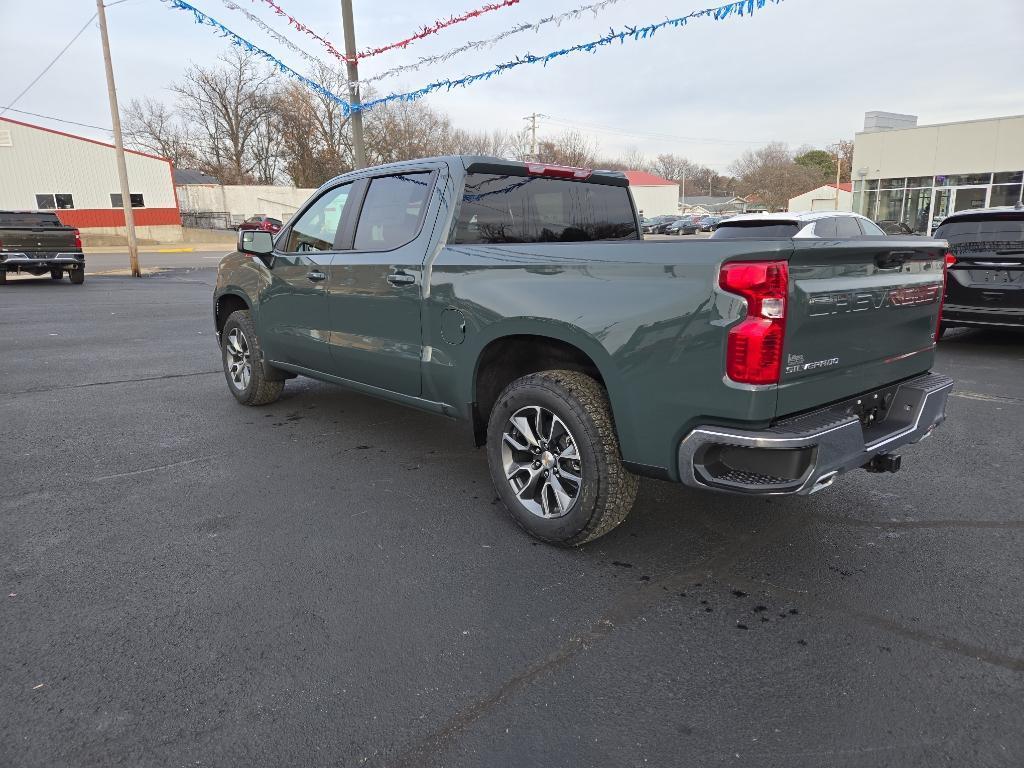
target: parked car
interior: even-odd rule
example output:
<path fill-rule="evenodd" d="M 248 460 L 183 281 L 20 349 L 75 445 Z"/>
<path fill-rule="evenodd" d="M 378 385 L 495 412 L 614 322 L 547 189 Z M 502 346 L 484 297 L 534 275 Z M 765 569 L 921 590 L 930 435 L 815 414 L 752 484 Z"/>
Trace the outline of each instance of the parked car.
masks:
<path fill-rule="evenodd" d="M 661 215 L 648 220 L 641 231 L 645 234 L 663 234 L 666 227 L 680 217 L 673 215 Z"/>
<path fill-rule="evenodd" d="M 237 228 L 239 231 L 248 230 L 266 231 L 275 234 L 282 228 L 283 224 L 281 220 L 264 215 L 259 214 L 251 217 L 242 222 Z"/>
<path fill-rule="evenodd" d="M 698 223 L 700 231 L 713 232 L 717 226 L 723 219 L 725 217 L 715 216 L 703 216 Z"/>
<path fill-rule="evenodd" d="M 856 213 L 831 211 L 825 212 L 767 213 L 737 215 L 719 222 L 712 239 L 813 238 L 835 240 L 866 237 L 878 238 L 886 236 L 885 232 L 871 220 Z"/>
<path fill-rule="evenodd" d="M 692 218 L 687 216 L 676 220 L 665 227 L 665 234 L 674 235 L 687 235 L 696 234 L 699 228 L 693 221 Z"/>
<path fill-rule="evenodd" d="M 948 270 L 940 333 L 949 327 L 1024 327 L 1024 206 L 1018 202 L 1017 206 L 962 211 L 948 216 L 934 233 L 934 237 L 948 241 L 950 250 Z"/>
<path fill-rule="evenodd" d="M 901 460 L 892 451 L 925 438 L 941 422 L 952 379 L 931 372 L 946 244 L 914 237 L 914 257 L 880 283 L 875 273 L 894 248 L 892 237 L 864 237 L 857 248 L 796 238 L 787 240 L 643 242 L 625 175 L 619 173 L 459 156 L 399 163 L 351 172 L 322 186 L 275 238 L 263 231 L 239 231 L 237 250 L 220 261 L 211 306 L 228 390 L 239 403 L 256 407 L 276 401 L 289 377 L 307 376 L 464 422 L 477 445 L 484 447 L 496 492 L 515 522 L 539 540 L 577 546 L 606 534 L 626 517 L 637 494 L 637 473 L 701 488 L 747 495 L 804 495 L 821 491 L 850 469 L 896 472 Z"/>
<path fill-rule="evenodd" d="M 49 274 L 53 280 L 60 280 L 66 273 L 73 284 L 82 284 L 84 280 L 84 257 L 79 229 L 64 225 L 53 211 L 0 211 L 0 284 L 6 284 L 8 275 L 21 273 L 39 276 Z"/>
<path fill-rule="evenodd" d="M 887 235 L 912 235 L 917 234 L 906 223 L 896 220 L 883 220 L 875 222 Z"/>

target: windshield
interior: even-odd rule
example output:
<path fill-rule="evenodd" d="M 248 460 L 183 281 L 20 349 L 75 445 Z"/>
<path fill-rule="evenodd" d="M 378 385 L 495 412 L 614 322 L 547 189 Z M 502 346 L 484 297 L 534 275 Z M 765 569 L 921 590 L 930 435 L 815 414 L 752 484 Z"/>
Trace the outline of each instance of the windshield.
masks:
<path fill-rule="evenodd" d="M 569 242 L 640 238 L 627 187 L 539 177 L 474 173 L 467 175 L 463 197 L 450 242 L 454 244 Z"/>

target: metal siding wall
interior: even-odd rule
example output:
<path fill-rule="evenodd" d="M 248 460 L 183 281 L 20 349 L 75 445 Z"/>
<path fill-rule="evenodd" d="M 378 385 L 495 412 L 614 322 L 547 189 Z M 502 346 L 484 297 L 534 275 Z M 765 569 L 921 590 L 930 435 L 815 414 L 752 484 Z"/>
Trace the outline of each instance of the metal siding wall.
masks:
<path fill-rule="evenodd" d="M 0 119 L 0 127 L 11 132 L 12 147 L 0 147 L 0 208 L 36 209 L 35 194 L 70 193 L 76 209 L 111 209 L 110 194 L 119 191 L 115 152 L 113 148 Z M 169 162 L 128 152 L 126 159 L 131 192 L 143 194 L 146 208 L 176 208 L 176 204 Z"/>

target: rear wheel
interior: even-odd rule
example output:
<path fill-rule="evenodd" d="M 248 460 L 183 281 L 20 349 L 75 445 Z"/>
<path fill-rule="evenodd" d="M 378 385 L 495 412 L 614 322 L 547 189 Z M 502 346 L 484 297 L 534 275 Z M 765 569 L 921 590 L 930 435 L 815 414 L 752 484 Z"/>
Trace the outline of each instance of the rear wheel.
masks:
<path fill-rule="evenodd" d="M 63 271 L 60 269 L 51 269 L 50 274 L 52 280 L 61 280 L 63 276 Z"/>
<path fill-rule="evenodd" d="M 244 405 L 257 406 L 272 403 L 278 399 L 284 387 L 284 381 L 276 377 L 268 378 L 259 341 L 250 313 L 246 310 L 239 310 L 232 313 L 226 321 L 221 334 L 222 356 L 226 380 L 230 390 L 236 399 Z"/>
<path fill-rule="evenodd" d="M 0 285 L 6 284 L 7 280 L 7 274 L 5 269 L 0 269 Z"/>
<path fill-rule="evenodd" d="M 624 520 L 635 500 L 639 480 L 624 468 L 605 390 L 592 378 L 578 371 L 556 370 L 532 374 L 514 381 L 499 397 L 489 417 L 487 440 L 488 461 L 494 485 L 509 514 L 517 524 L 537 539 L 561 546 L 580 546 L 609 532 Z"/>
<path fill-rule="evenodd" d="M 84 283 L 84 277 L 85 277 L 83 268 L 79 268 L 69 271 L 69 275 L 71 283 L 74 284 L 79 285 Z"/>

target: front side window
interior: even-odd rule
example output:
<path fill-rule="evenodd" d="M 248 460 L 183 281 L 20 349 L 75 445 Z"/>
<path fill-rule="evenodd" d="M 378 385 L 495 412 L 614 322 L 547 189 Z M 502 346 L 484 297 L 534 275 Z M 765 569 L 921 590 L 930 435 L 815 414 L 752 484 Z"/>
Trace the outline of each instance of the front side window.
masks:
<path fill-rule="evenodd" d="M 450 242 L 456 244 L 544 243 L 628 239 L 639 238 L 627 187 L 539 177 L 474 173 L 467 176 L 461 205 Z M 653 220 L 660 223 L 674 217 L 662 216 Z"/>
<path fill-rule="evenodd" d="M 346 184 L 328 191 L 319 198 L 292 224 L 284 250 L 288 252 L 329 251 L 334 250 L 343 211 L 349 195 L 351 184 Z"/>
<path fill-rule="evenodd" d="M 364 200 L 356 230 L 354 245 L 355 250 L 390 250 L 406 244 L 416 237 L 430 188 L 431 172 L 420 172 L 372 178 Z"/>

